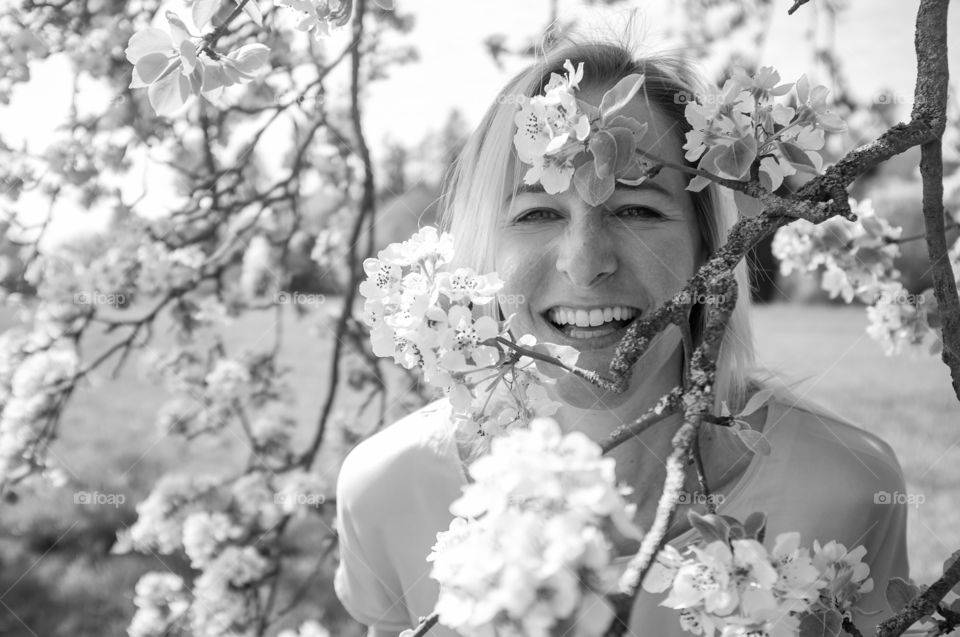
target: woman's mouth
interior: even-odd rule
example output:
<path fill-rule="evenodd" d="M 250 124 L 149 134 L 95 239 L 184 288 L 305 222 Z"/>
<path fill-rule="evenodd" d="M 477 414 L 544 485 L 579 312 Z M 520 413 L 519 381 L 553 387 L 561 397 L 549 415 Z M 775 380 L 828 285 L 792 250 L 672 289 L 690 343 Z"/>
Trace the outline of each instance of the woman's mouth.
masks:
<path fill-rule="evenodd" d="M 566 339 L 567 343 L 579 349 L 596 349 L 606 347 L 621 340 L 627 328 L 642 312 L 636 307 L 612 305 L 587 308 L 575 308 L 564 306 L 553 307 L 542 314 L 555 331 Z"/>

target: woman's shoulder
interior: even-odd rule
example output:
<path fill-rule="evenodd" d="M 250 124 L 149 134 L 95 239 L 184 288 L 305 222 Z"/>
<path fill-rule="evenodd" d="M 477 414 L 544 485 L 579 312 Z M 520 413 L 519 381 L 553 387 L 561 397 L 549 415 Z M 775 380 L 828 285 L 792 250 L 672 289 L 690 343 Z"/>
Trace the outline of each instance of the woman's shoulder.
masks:
<path fill-rule="evenodd" d="M 455 478 L 457 467 L 451 429 L 449 400 L 442 398 L 422 407 L 362 440 L 344 458 L 337 479 L 337 499 L 352 503 L 373 499 L 381 503 L 386 499 L 408 492 L 413 484 L 422 489 L 437 481 L 446 483 Z"/>
<path fill-rule="evenodd" d="M 848 418 L 834 412 L 825 406 L 808 399 L 799 400 L 784 396 L 775 396 L 772 401 L 774 412 L 767 426 L 780 430 L 789 455 L 799 464 L 809 467 L 811 476 L 817 475 L 839 486 L 853 487 L 858 485 L 871 489 L 898 488 L 904 481 L 901 465 L 892 447 L 879 436 Z"/>

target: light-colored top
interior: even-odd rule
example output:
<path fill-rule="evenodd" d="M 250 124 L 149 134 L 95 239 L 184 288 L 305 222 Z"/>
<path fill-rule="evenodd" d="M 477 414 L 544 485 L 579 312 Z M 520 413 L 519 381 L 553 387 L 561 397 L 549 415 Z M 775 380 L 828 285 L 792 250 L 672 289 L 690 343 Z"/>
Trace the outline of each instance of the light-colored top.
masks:
<path fill-rule="evenodd" d="M 344 461 L 337 482 L 337 523 L 341 559 L 335 575 L 335 591 L 348 612 L 362 624 L 396 632 L 411 627 L 433 611 L 439 592 L 439 584 L 428 576 L 433 563 L 425 561 L 440 531 L 446 531 L 453 517 L 448 508 L 468 482 L 455 443 L 449 435 L 449 402 L 440 399 L 357 444 Z M 773 450 L 769 456 L 755 455 L 738 483 L 718 506 L 718 512 L 744 519 L 755 510 L 767 513 L 766 544 L 769 548 L 779 532 L 800 531 L 802 546 L 812 547 L 814 538 L 824 544 L 834 539 L 851 549 L 863 543 L 875 588 L 859 602 L 862 609 L 882 612 L 867 616 L 855 613 L 853 618 L 864 635 L 873 634 L 876 623 L 892 614 L 885 601 L 884 585 L 893 576 L 908 578 L 906 539 L 907 508 L 902 470 L 892 449 L 876 436 L 822 410 L 784 404 L 775 399 L 768 403 L 764 432 Z M 667 637 L 689 636 L 679 624 L 677 611 L 657 605 L 667 596 L 640 591 L 633 609 L 630 630 L 636 636 Z M 692 528 L 669 542 L 679 549 L 696 539 Z M 436 637 L 455 637 L 455 631 L 438 624 L 427 633 Z M 616 560 L 625 564 L 629 555 Z"/>

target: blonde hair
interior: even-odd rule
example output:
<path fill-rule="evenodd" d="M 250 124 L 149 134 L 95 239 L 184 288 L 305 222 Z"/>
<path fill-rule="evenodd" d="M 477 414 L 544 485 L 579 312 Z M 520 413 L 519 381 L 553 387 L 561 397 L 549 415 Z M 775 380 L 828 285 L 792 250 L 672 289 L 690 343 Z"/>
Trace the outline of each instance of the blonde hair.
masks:
<path fill-rule="evenodd" d="M 584 78 L 591 83 L 611 84 L 632 73 L 645 74 L 644 86 L 638 96 L 667 116 L 674 124 L 678 144 L 684 144 L 685 134 L 691 128 L 684 115 L 686 102 L 705 93 L 705 84 L 686 58 L 674 55 L 652 55 L 637 59 L 623 43 L 595 42 L 565 44 L 546 53 L 543 58 L 512 78 L 494 101 L 469 139 L 445 180 L 440 207 L 440 226 L 453 234 L 455 245 L 453 267 L 471 267 L 480 272 L 494 271 L 496 228 L 506 200 L 521 180 L 521 162 L 515 161 L 511 184 L 505 178 L 513 150 L 514 120 L 519 96 L 533 96 L 540 93 L 553 72 L 562 74 L 564 61 L 568 59 L 575 65 L 583 63 Z M 718 415 L 723 401 L 736 414 L 756 389 L 775 384 L 776 374 L 757 364 L 753 333 L 749 317 L 751 304 L 749 279 L 744 259 L 733 268 L 738 290 L 737 302 L 729 320 L 719 353 L 716 377 L 714 412 Z M 712 183 L 698 193 L 691 193 L 700 232 L 709 258 L 725 243 L 728 234 L 738 217 L 732 193 Z M 475 431 L 460 431 L 458 437 L 471 459 L 488 448 L 489 441 Z M 706 314 L 700 311 L 692 314 L 691 330 L 696 345 L 703 331 Z M 496 304 L 489 304 L 480 311 L 489 314 L 497 312 Z M 778 387 L 778 395 L 791 394 L 786 387 Z M 758 372 L 765 380 L 755 378 Z"/>

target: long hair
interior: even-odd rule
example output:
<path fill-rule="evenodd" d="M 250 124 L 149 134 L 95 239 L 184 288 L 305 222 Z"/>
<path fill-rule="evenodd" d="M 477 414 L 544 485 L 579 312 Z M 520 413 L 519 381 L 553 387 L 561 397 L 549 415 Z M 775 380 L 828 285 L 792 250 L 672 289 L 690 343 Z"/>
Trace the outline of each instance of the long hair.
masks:
<path fill-rule="evenodd" d="M 514 121 L 519 96 L 531 97 L 540 93 L 552 73 L 562 74 L 564 61 L 568 59 L 576 66 L 582 62 L 585 80 L 602 85 L 612 84 L 633 73 L 644 73 L 645 81 L 637 97 L 670 118 L 677 144 L 682 145 L 691 127 L 684 115 L 686 104 L 693 99 L 706 94 L 706 85 L 687 59 L 676 55 L 653 55 L 637 58 L 621 43 L 595 42 L 562 44 L 511 79 L 490 106 L 478 127 L 468 139 L 458 159 L 446 176 L 440 204 L 440 225 L 455 236 L 454 267 L 471 267 L 480 272 L 493 271 L 496 251 L 496 228 L 507 206 L 503 203 L 521 181 L 522 165 L 513 161 L 513 175 L 505 175 L 513 151 Z M 722 401 L 736 414 L 755 390 L 767 385 L 776 386 L 776 374 L 757 364 L 753 333 L 749 317 L 751 304 L 749 280 L 745 261 L 741 261 L 734 269 L 738 297 L 719 351 L 714 390 L 715 394 L 714 413 L 719 416 Z M 691 195 L 701 236 L 710 258 L 724 243 L 737 218 L 737 211 L 731 193 L 712 182 L 705 189 Z M 458 442 L 471 459 L 488 448 L 489 441 L 475 431 L 459 431 Z M 695 346 L 704 332 L 706 311 L 693 311 L 691 315 L 691 330 Z M 496 304 L 489 304 L 480 310 L 487 315 L 497 312 Z M 784 386 L 780 394 L 790 394 Z"/>

